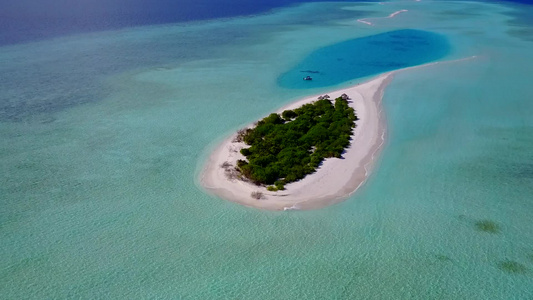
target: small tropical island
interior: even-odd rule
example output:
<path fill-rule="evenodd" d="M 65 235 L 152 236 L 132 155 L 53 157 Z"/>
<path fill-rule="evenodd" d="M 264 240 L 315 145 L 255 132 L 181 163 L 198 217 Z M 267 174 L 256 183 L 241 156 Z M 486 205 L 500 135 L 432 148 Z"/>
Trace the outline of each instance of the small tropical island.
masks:
<path fill-rule="evenodd" d="M 339 202 L 345 199 L 362 185 L 368 177 L 385 140 L 385 124 L 381 107 L 381 101 L 384 89 L 392 77 L 394 72 L 388 72 L 363 83 L 355 84 L 350 87 L 330 92 L 326 95 L 310 97 L 296 101 L 265 117 L 259 121 L 233 133 L 213 149 L 201 171 L 198 183 L 209 192 L 218 197 L 252 207 L 271 210 L 306 209 L 316 209 Z"/>
<path fill-rule="evenodd" d="M 316 102 L 306 104 L 293 110 L 285 110 L 281 114 L 273 113 L 256 123 L 254 128 L 243 129 L 239 131 L 235 141 L 244 143 L 250 147 L 241 149 L 240 153 L 246 157 L 237 161 L 236 170 L 241 174 L 240 178 L 248 180 L 257 185 L 268 185 L 268 191 L 284 190 L 286 184 L 302 179 L 307 175 L 315 172 L 324 159 L 333 157 L 341 158 L 342 154 L 349 145 L 357 117 L 353 108 L 348 105 L 349 98 L 345 93 L 332 102 L 329 95 L 320 96 Z"/>

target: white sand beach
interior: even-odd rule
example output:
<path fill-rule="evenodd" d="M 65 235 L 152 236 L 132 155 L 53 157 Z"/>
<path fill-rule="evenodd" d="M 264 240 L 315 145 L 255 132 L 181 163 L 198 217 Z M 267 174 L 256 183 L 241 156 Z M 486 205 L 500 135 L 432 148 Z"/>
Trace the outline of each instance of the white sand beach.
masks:
<path fill-rule="evenodd" d="M 463 62 L 479 57 L 475 55 L 458 59 L 434 62 L 401 69 L 384 73 L 364 83 L 327 93 L 333 100 L 344 93 L 350 97 L 349 105 L 354 108 L 358 118 L 350 146 L 343 155 L 342 159 L 332 158 L 326 159 L 315 173 L 308 175 L 302 180 L 285 185 L 285 190 L 274 192 L 267 191 L 265 187 L 235 179 L 230 179 L 222 165 L 226 163 L 232 168 L 236 165 L 237 160 L 246 158 L 239 151 L 248 145 L 234 142 L 237 132 L 224 140 L 211 154 L 201 173 L 200 184 L 210 192 L 222 198 L 248 206 L 271 210 L 308 209 L 316 209 L 342 201 L 355 192 L 367 179 L 385 141 L 386 127 L 385 117 L 381 105 L 384 90 L 397 72 L 424 68 L 442 64 Z M 288 109 L 293 109 L 317 100 L 319 94 L 292 103 L 279 109 L 278 114 Z M 261 199 L 252 198 L 252 192 L 261 192 L 263 195 Z"/>
<path fill-rule="evenodd" d="M 238 159 L 244 159 L 243 155 L 239 152 L 246 144 L 233 142 L 236 133 L 225 140 L 218 146 L 210 156 L 201 174 L 200 183 L 210 192 L 222 198 L 248 206 L 269 210 L 304 209 L 314 209 L 342 201 L 361 186 L 368 176 L 376 157 L 384 142 L 385 128 L 384 116 L 382 112 L 381 101 L 385 87 L 392 78 L 393 72 L 388 72 L 362 84 L 327 93 L 334 99 L 345 93 L 350 97 L 350 106 L 354 108 L 359 119 L 356 123 L 350 146 L 343 155 L 342 159 L 332 158 L 326 159 L 316 172 L 297 182 L 285 185 L 286 190 L 274 192 L 269 192 L 266 188 L 236 179 L 230 179 L 227 175 L 226 169 L 221 166 L 225 163 L 233 169 Z M 319 94 L 290 104 L 280 109 L 278 114 L 287 109 L 293 109 L 316 100 Z M 254 192 L 260 192 L 264 195 L 260 200 L 250 196 Z"/>

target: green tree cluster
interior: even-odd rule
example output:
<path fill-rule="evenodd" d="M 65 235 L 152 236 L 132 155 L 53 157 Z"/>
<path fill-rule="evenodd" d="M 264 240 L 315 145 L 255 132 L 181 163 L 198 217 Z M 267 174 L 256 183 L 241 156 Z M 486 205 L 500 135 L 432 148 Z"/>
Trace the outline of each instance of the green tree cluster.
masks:
<path fill-rule="evenodd" d="M 345 148 L 350 145 L 350 141 L 357 118 L 353 109 L 348 104 L 347 100 L 338 97 L 334 104 L 329 100 L 325 99 L 306 104 L 296 109 L 284 111 L 281 115 L 274 113 L 259 121 L 256 126 L 241 133 L 242 140 L 251 147 L 242 149 L 241 152 L 247 160 L 238 160 L 237 168 L 244 176 L 256 184 L 275 185 L 269 187 L 269 190 L 284 189 L 285 184 L 302 179 L 308 174 L 314 173 L 325 158 L 334 157 L 340 158 Z"/>

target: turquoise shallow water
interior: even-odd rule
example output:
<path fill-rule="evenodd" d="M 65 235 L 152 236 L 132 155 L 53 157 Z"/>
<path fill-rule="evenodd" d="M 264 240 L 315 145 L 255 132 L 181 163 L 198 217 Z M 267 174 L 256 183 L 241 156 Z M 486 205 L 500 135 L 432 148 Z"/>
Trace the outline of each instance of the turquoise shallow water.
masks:
<path fill-rule="evenodd" d="M 533 91 L 528 78 L 533 67 L 531 26 L 515 16 L 529 7 L 467 2 L 401 2 L 380 4 L 315 3 L 283 9 L 267 15 L 176 26 L 148 27 L 93 34 L 0 48 L 2 113 L 0 127 L 0 299 L 92 298 L 273 299 L 531 299 L 533 295 L 533 166 L 533 118 Z M 473 59 L 416 69 L 397 74 L 383 97 L 388 123 L 388 142 L 370 179 L 360 191 L 342 203 L 316 211 L 267 212 L 244 207 L 207 195 L 197 184 L 197 176 L 211 148 L 227 134 L 295 99 L 364 80 L 355 79 L 326 88 L 294 89 L 279 86 L 278 77 L 321 48 L 353 39 L 403 29 L 421 30 L 445 36 L 451 48 L 442 61 L 477 56 Z M 386 16 L 401 9 L 409 10 L 391 19 L 373 19 L 374 27 L 356 22 L 357 18 Z"/>

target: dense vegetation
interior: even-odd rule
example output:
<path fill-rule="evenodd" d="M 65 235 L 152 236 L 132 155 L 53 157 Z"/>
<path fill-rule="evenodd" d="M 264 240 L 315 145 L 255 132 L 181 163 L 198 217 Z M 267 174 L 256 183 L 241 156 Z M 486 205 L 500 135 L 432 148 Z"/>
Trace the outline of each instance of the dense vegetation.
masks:
<path fill-rule="evenodd" d="M 239 131 L 239 139 L 245 142 L 250 148 L 242 148 L 241 153 L 248 159 L 238 161 L 237 168 L 244 176 L 256 184 L 275 185 L 269 186 L 269 190 L 284 189 L 285 184 L 302 179 L 308 174 L 313 173 L 325 158 L 334 157 L 340 158 L 346 147 L 350 145 L 350 140 L 357 118 L 352 107 L 348 106 L 347 96 L 335 99 L 335 104 L 326 98 L 304 105 L 297 109 L 284 111 L 281 115 L 274 113 L 259 121 L 254 128 Z"/>

